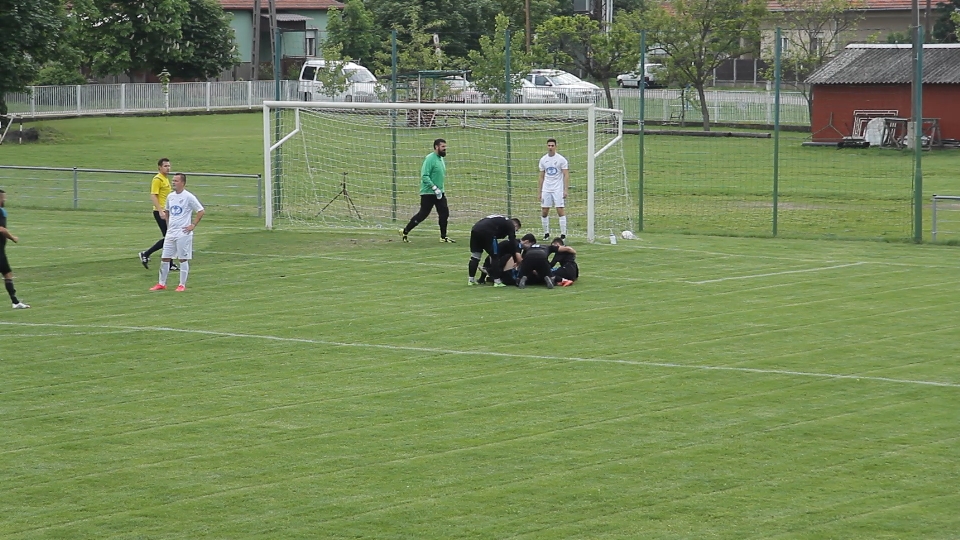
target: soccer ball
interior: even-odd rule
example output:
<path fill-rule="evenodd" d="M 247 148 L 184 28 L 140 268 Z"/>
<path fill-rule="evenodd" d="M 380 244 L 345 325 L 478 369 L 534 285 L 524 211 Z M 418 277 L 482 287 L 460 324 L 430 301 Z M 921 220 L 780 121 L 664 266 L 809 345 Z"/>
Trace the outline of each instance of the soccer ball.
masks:
<path fill-rule="evenodd" d="M 638 238 L 632 232 L 628 230 L 623 230 L 620 236 L 624 239 L 633 240 Z"/>

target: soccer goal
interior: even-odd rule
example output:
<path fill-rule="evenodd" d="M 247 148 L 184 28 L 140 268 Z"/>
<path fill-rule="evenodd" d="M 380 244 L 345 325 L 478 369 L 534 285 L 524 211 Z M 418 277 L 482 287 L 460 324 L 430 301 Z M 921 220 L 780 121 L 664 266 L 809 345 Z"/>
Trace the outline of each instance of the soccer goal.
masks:
<path fill-rule="evenodd" d="M 931 231 L 932 241 L 938 241 L 938 234 L 941 241 L 957 240 L 960 229 L 960 196 L 956 196 L 932 195 L 931 214 L 932 224 Z"/>
<path fill-rule="evenodd" d="M 570 163 L 571 187 L 566 206 L 569 235 L 586 236 L 591 242 L 599 232 L 633 230 L 638 208 L 628 183 L 622 137 L 623 111 L 598 108 L 590 104 L 342 103 L 266 101 L 263 110 L 266 227 L 334 227 L 401 228 L 419 208 L 420 167 L 425 156 L 433 151 L 433 141 L 439 137 L 447 141 L 446 195 L 449 200 L 451 229 L 464 231 L 485 215 L 502 214 L 520 218 L 527 228 L 539 228 L 538 163 L 549 137 L 558 140 L 558 150 Z M 554 213 L 551 227 L 556 231 L 556 217 Z"/>

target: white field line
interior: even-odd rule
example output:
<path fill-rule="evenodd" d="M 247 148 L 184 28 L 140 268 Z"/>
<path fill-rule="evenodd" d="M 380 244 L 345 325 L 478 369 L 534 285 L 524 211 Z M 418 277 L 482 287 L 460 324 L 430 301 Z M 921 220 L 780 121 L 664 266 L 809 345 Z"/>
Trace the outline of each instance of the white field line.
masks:
<path fill-rule="evenodd" d="M 708 280 L 696 281 L 681 281 L 684 283 L 697 285 L 735 280 L 751 279 L 791 274 L 814 272 L 824 271 L 842 268 L 857 266 L 868 263 L 862 261 L 858 262 L 831 266 L 794 270 L 788 270 L 768 273 L 739 276 L 733 276 Z"/>
<path fill-rule="evenodd" d="M 539 355 L 472 350 L 466 351 L 448 349 L 364 343 L 356 343 L 252 334 L 166 327 L 40 323 L 25 323 L 0 321 L 0 325 L 9 326 L 67 328 L 71 329 L 82 328 L 152 332 L 167 332 L 247 339 L 264 340 L 339 347 L 365 348 L 398 351 L 469 356 L 483 356 L 568 362 L 580 362 L 603 363 L 675 369 L 718 371 L 842 380 L 867 381 L 955 388 L 960 388 L 960 383 L 902 379 L 851 374 L 838 374 L 769 369 L 722 366 L 690 365 L 661 362 L 649 362 L 645 361 Z"/>

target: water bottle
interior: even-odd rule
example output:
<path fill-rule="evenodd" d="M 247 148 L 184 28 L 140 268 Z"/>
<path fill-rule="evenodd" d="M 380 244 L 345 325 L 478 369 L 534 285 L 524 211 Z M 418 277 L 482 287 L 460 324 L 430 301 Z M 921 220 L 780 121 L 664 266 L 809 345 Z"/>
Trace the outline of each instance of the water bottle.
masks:
<path fill-rule="evenodd" d="M 614 232 L 611 229 L 610 238 L 610 244 L 612 245 L 616 245 L 617 243 L 617 238 Z"/>

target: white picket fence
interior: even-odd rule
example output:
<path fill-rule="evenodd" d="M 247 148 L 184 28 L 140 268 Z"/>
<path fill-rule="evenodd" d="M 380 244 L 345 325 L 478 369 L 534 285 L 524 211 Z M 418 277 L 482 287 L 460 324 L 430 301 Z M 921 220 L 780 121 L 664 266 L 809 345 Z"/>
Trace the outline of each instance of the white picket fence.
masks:
<path fill-rule="evenodd" d="M 48 116 L 75 116 L 105 114 L 121 114 L 145 112 L 168 112 L 259 108 L 264 100 L 274 100 L 276 91 L 274 80 L 259 81 L 205 82 L 170 83 L 165 93 L 163 85 L 156 83 L 95 84 L 69 86 L 39 86 L 29 87 L 27 92 L 9 93 L 5 96 L 9 115 L 34 118 Z M 281 81 L 281 93 L 285 99 L 296 99 L 297 81 Z"/>
<path fill-rule="evenodd" d="M 151 112 L 180 112 L 259 108 L 265 100 L 274 100 L 276 92 L 275 81 L 204 82 L 170 83 L 165 90 L 160 83 L 95 84 L 70 86 L 31 86 L 27 92 L 9 93 L 4 96 L 11 116 L 29 118 Z M 712 90 L 705 95 L 712 122 L 752 124 L 773 124 L 774 93 L 761 91 Z M 682 115 L 685 121 L 693 123 L 700 121 L 700 107 L 681 97 L 680 89 L 646 90 L 645 119 L 649 121 L 676 121 Z M 781 120 L 782 124 L 809 125 L 809 116 L 806 101 L 800 93 L 784 91 L 781 95 Z M 639 89 L 613 88 L 611 93 L 613 100 L 612 107 L 624 110 L 626 118 L 635 118 L 638 110 Z M 287 100 L 298 100 L 297 81 L 281 81 L 281 97 Z M 606 106 L 605 95 L 600 106 Z"/>

